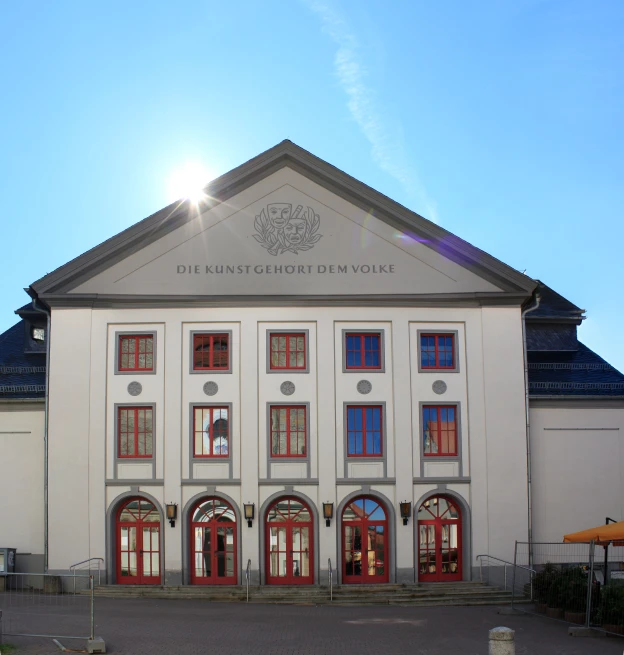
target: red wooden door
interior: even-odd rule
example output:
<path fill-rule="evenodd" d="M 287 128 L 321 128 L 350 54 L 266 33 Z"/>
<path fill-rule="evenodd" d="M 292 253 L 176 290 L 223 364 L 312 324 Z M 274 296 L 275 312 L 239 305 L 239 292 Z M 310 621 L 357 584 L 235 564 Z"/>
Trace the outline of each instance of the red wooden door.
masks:
<path fill-rule="evenodd" d="M 161 580 L 160 565 L 160 516 L 158 511 L 152 503 L 143 499 L 132 499 L 120 508 L 117 517 L 117 584 L 160 584 Z"/>
<path fill-rule="evenodd" d="M 237 584 L 237 553 L 236 516 L 232 507 L 226 502 L 220 499 L 213 498 L 200 501 L 191 512 L 191 583 L 196 584 Z"/>
<path fill-rule="evenodd" d="M 441 496 L 428 499 L 419 508 L 418 519 L 419 545 L 419 581 L 432 582 L 458 581 L 462 580 L 462 550 L 461 517 L 459 507 L 449 499 Z"/>
<path fill-rule="evenodd" d="M 313 557 L 313 527 L 312 514 L 309 508 L 299 500 L 290 498 L 278 500 L 268 511 L 266 521 L 266 584 L 314 584 Z"/>
<path fill-rule="evenodd" d="M 388 527 L 386 510 L 375 498 L 360 497 L 354 500 L 344 509 L 342 517 L 342 571 L 344 583 L 367 584 L 388 582 L 389 578 L 388 563 Z"/>

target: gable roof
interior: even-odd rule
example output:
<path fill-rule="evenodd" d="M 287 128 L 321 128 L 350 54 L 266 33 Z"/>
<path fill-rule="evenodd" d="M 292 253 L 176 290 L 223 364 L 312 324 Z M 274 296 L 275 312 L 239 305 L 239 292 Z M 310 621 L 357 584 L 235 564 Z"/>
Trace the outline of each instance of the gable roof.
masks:
<path fill-rule="evenodd" d="M 528 366 L 529 392 L 531 397 L 555 396 L 566 397 L 583 396 L 624 397 L 624 375 L 579 341 L 578 348 L 573 351 L 527 352 Z"/>
<path fill-rule="evenodd" d="M 535 281 L 373 189 L 289 141 L 286 140 L 211 182 L 204 190 L 207 200 L 201 204 L 200 212 L 205 212 L 257 182 L 286 166 L 298 172 L 406 234 L 413 236 L 430 248 L 463 267 L 488 280 L 502 290 L 501 295 L 513 296 L 520 301 L 530 295 L 535 285 Z M 28 293 L 44 300 L 52 300 L 66 294 L 80 283 L 92 277 L 192 220 L 198 215 L 190 201 L 179 201 L 168 206 L 57 269 L 32 284 Z"/>
<path fill-rule="evenodd" d="M 540 280 L 536 280 L 537 284 L 535 291 L 540 297 L 540 302 L 538 308 L 526 314 L 527 321 L 532 321 L 544 320 L 560 322 L 572 322 L 579 324 L 585 319 L 584 310 L 580 308 L 562 296 Z"/>
<path fill-rule="evenodd" d="M 26 352 L 26 322 L 22 320 L 0 335 L 0 399 L 39 399 L 44 397 L 46 380 L 46 352 Z"/>

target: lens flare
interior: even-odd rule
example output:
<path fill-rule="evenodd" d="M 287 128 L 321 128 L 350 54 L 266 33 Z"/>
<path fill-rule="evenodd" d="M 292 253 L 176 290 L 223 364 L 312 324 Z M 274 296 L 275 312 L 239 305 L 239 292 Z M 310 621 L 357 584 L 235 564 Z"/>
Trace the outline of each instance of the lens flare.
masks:
<path fill-rule="evenodd" d="M 205 197 L 204 188 L 210 180 L 214 179 L 214 173 L 200 162 L 196 161 L 187 161 L 183 166 L 172 173 L 167 182 L 167 190 L 168 200 L 172 202 L 179 199 L 187 199 L 196 204 L 200 202 Z"/>

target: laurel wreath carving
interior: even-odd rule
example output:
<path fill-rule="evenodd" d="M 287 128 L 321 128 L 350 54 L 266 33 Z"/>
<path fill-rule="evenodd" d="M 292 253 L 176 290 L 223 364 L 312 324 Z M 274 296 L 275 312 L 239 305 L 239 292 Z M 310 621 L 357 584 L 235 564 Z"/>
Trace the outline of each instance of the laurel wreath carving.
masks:
<path fill-rule="evenodd" d="M 311 207 L 307 207 L 307 209 L 303 216 L 298 216 L 294 215 L 293 218 L 305 218 L 306 224 L 305 232 L 302 241 L 297 244 L 290 243 L 285 236 L 283 229 L 276 229 L 271 223 L 264 209 L 255 217 L 254 226 L 257 232 L 253 236 L 256 241 L 272 255 L 276 256 L 285 252 L 291 252 L 296 255 L 300 251 L 306 251 L 310 249 L 321 239 L 323 235 L 317 233 L 320 225 L 320 217 Z"/>

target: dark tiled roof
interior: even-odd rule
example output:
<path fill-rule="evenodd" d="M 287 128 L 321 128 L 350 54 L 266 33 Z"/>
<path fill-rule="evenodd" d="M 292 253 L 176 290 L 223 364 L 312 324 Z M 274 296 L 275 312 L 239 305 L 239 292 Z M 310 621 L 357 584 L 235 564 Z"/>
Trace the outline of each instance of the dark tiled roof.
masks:
<path fill-rule="evenodd" d="M 579 345 L 577 338 L 577 325 L 568 323 L 559 324 L 547 323 L 532 323 L 527 321 L 526 332 L 528 351 L 573 351 L 578 349 Z"/>
<path fill-rule="evenodd" d="M 553 318 L 582 321 L 584 310 L 575 305 L 549 287 L 538 279 L 538 285 L 535 291 L 540 297 L 540 302 L 539 306 L 536 310 L 528 312 L 526 316 L 528 321 L 533 321 L 541 319 L 553 319 Z"/>
<path fill-rule="evenodd" d="M 21 320 L 15 325 L 0 335 L 0 399 L 20 399 L 41 398 L 45 397 L 45 383 L 46 357 L 45 353 L 25 353 L 25 338 L 26 332 L 25 321 Z"/>
<path fill-rule="evenodd" d="M 551 396 L 624 396 L 624 375 L 579 341 L 577 351 L 527 352 L 528 362 L 529 392 L 531 397 Z"/>

